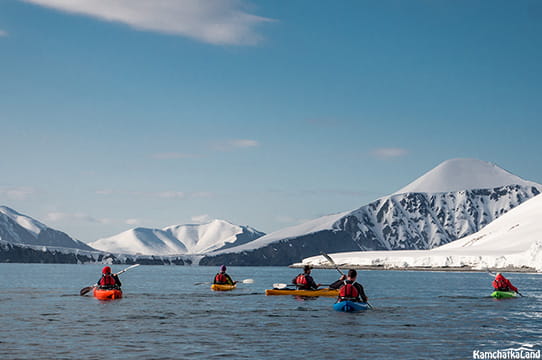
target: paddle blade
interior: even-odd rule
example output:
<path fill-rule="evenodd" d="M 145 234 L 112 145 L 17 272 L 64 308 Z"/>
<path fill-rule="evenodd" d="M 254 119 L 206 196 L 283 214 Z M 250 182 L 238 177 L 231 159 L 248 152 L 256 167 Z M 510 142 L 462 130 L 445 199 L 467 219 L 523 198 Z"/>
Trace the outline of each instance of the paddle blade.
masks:
<path fill-rule="evenodd" d="M 245 279 L 240 282 L 247 284 L 251 284 L 254 283 L 254 280 L 252 279 Z"/>
<path fill-rule="evenodd" d="M 274 289 L 284 289 L 288 287 L 290 285 L 283 283 L 274 283 L 273 286 Z"/>
<path fill-rule="evenodd" d="M 115 275 L 119 275 L 127 271 L 136 267 L 140 266 L 140 264 L 136 264 L 132 265 L 125 269 L 115 274 Z"/>
<path fill-rule="evenodd" d="M 86 287 L 80 290 L 80 296 L 83 296 L 89 292 L 95 287 L 93 286 L 88 286 L 90 287 Z"/>

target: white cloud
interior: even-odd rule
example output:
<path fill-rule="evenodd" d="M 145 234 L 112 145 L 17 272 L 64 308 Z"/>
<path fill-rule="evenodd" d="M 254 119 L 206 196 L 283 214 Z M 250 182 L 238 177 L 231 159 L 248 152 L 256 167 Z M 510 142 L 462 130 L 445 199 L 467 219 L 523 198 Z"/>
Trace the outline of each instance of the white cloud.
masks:
<path fill-rule="evenodd" d="M 141 224 L 141 220 L 132 218 L 133 219 L 126 219 L 125 222 L 126 224 L 134 226 Z"/>
<path fill-rule="evenodd" d="M 26 200 L 29 196 L 33 195 L 36 191 L 34 188 L 28 187 L 7 187 L 3 188 L 0 188 L 0 196 L 6 197 L 7 199 L 12 200 Z"/>
<path fill-rule="evenodd" d="M 395 158 L 404 156 L 408 154 L 408 150 L 400 148 L 377 148 L 379 149 L 375 149 L 370 153 L 378 158 L 385 159 Z"/>
<path fill-rule="evenodd" d="M 208 43 L 226 45 L 255 45 L 261 41 L 262 37 L 256 33 L 255 28 L 258 24 L 275 21 L 268 18 L 252 15 L 244 11 L 245 5 L 243 0 L 131 0 L 21 0 L 23 1 L 67 12 L 81 14 L 107 21 L 123 23 L 137 29 L 184 36 Z"/>
<path fill-rule="evenodd" d="M 4 30 L 0 29 L 0 37 L 6 37 L 8 36 L 8 32 Z"/>
<path fill-rule="evenodd" d="M 152 158 L 157 159 L 163 160 L 164 158 L 165 160 L 172 159 L 182 159 L 197 158 L 198 156 L 194 154 L 190 154 L 173 152 L 169 152 L 167 153 L 157 153 L 152 155 Z"/>
<path fill-rule="evenodd" d="M 79 221 L 83 222 L 105 224 L 109 224 L 113 223 L 113 220 L 105 218 L 99 218 L 101 219 L 96 218 L 84 213 L 75 213 L 53 212 L 49 212 L 46 216 L 45 220 L 50 222 L 73 221 Z"/>
<path fill-rule="evenodd" d="M 113 194 L 113 190 L 107 189 L 98 189 L 100 190 L 96 190 L 95 193 L 99 195 L 109 195 Z"/>
<path fill-rule="evenodd" d="M 210 218 L 208 214 L 203 214 L 201 215 L 192 216 L 191 218 L 191 221 L 198 224 L 207 222 L 211 219 Z"/>
<path fill-rule="evenodd" d="M 216 149 L 220 151 L 229 151 L 240 148 L 246 148 L 257 147 L 261 144 L 258 141 L 249 139 L 232 139 L 234 140 L 230 140 L 219 143 L 216 144 Z"/>
<path fill-rule="evenodd" d="M 187 196 L 186 195 L 184 192 L 174 191 L 163 191 L 165 192 L 160 192 L 156 194 L 157 196 L 161 198 L 174 199 L 183 199 Z"/>

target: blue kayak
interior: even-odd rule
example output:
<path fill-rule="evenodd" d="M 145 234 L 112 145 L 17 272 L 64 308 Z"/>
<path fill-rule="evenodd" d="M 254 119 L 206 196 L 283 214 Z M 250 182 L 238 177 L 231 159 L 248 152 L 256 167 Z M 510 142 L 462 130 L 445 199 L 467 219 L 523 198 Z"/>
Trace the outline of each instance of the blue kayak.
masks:
<path fill-rule="evenodd" d="M 349 312 L 355 312 L 360 311 L 367 310 L 369 306 L 368 305 L 367 303 L 359 302 L 346 301 L 342 301 L 342 302 L 335 303 L 333 306 L 334 310 L 338 311 Z"/>

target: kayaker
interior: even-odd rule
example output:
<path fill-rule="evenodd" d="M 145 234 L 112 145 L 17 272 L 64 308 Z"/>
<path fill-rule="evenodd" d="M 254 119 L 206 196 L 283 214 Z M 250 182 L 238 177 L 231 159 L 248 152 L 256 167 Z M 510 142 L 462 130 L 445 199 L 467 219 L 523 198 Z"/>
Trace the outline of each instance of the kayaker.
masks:
<path fill-rule="evenodd" d="M 321 287 L 321 284 L 317 284 L 314 280 L 310 274 L 311 272 L 312 267 L 309 265 L 305 265 L 304 268 L 304 272 L 298 275 L 292 280 L 292 284 L 294 284 L 298 289 L 303 290 L 317 290 L 320 285 Z"/>
<path fill-rule="evenodd" d="M 504 277 L 501 273 L 497 273 L 494 280 L 493 279 L 492 285 L 496 291 L 512 291 L 517 293 L 518 289 L 514 286 L 513 286 L 509 280 Z"/>
<path fill-rule="evenodd" d="M 219 273 L 216 274 L 213 281 L 213 284 L 219 284 L 223 285 L 225 284 L 229 285 L 233 285 L 237 283 L 237 281 L 233 281 L 231 277 L 226 273 L 227 268 L 225 265 L 221 265 Z"/>
<path fill-rule="evenodd" d="M 340 289 L 338 298 L 337 302 L 339 302 L 347 300 L 355 302 L 367 302 L 368 298 L 365 293 L 363 287 L 360 283 L 356 282 L 357 276 L 357 271 L 354 269 L 350 269 L 347 276 L 343 275 L 336 281 L 330 285 L 330 289 Z"/>
<path fill-rule="evenodd" d="M 109 266 L 105 266 L 102 270 L 102 277 L 97 281 L 98 288 L 103 289 L 120 289 L 122 285 L 117 275 L 115 274 L 111 274 L 111 269 Z"/>

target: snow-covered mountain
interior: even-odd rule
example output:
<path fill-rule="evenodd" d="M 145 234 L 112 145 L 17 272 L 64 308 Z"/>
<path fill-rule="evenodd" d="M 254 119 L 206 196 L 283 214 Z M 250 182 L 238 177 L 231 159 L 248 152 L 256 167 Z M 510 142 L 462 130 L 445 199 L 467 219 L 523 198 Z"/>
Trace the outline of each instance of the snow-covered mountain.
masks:
<path fill-rule="evenodd" d="M 542 192 L 542 185 L 522 179 L 493 164 L 473 159 L 453 159 L 442 163 L 399 191 L 352 211 L 327 216 L 269 234 L 249 243 L 229 249 L 217 251 L 202 259 L 199 264 L 215 265 L 221 263 L 241 265 L 287 265 L 323 251 L 329 252 L 384 250 L 430 249 L 450 242 L 476 232 L 511 209 Z"/>
<path fill-rule="evenodd" d="M 86 250 L 90 251 L 94 250 L 86 244 L 78 240 L 73 239 L 65 233 L 51 228 L 40 222 L 26 215 L 20 213 L 6 206 L 0 206 L 0 239 L 9 243 L 31 245 L 48 246 Z"/>
<path fill-rule="evenodd" d="M 542 271 L 542 210 L 542 195 L 538 195 L 522 204 L 495 220 L 480 231 L 453 242 L 431 250 L 393 251 L 378 251 L 331 254 L 332 258 L 339 264 L 354 266 L 381 266 L 387 268 L 418 268 L 422 267 L 443 268 L 463 268 L 484 269 L 488 268 L 497 269 L 515 269 L 528 268 Z M 328 264 L 326 259 L 320 256 L 303 259 L 303 264 L 310 264 L 315 266 Z"/>
<path fill-rule="evenodd" d="M 243 244 L 263 236 L 265 234 L 250 227 L 235 225 L 223 220 L 214 220 L 204 224 L 173 225 L 162 229 L 141 228 L 135 228 L 113 236 L 100 239 L 89 244 L 93 247 L 100 250 L 114 253 L 133 254 L 156 255 L 202 254 Z"/>

